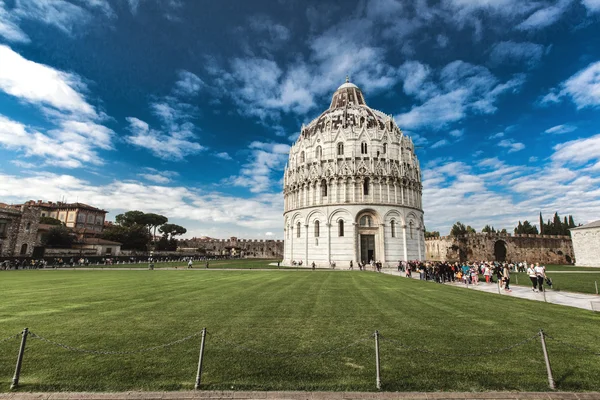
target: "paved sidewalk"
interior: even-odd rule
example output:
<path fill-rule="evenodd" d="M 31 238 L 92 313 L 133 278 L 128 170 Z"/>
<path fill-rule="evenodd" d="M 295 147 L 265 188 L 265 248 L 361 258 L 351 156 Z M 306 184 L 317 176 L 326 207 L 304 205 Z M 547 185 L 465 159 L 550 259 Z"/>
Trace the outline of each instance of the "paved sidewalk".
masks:
<path fill-rule="evenodd" d="M 512 292 L 508 292 L 503 290 L 499 291 L 497 283 L 489 284 L 483 282 L 478 285 L 466 285 L 460 282 L 453 282 L 444 284 L 464 288 L 470 290 L 476 290 L 499 295 L 514 297 L 537 301 L 545 301 L 550 303 L 590 310 L 596 311 L 600 311 L 600 296 L 596 295 L 561 291 L 554 291 L 551 289 L 546 290 L 545 297 L 543 292 L 533 292 L 530 286 L 523 286 L 511 285 Z M 384 273 L 398 276 L 405 277 L 405 273 L 394 270 L 383 270 Z M 412 279 L 419 280 L 419 272 L 413 272 Z"/>
<path fill-rule="evenodd" d="M 422 392 L 298 392 L 294 391 L 278 392 L 250 391 L 246 392 L 228 391 L 183 391 L 181 392 L 131 392 L 109 393 L 16 393 L 0 394 L 0 400 L 76 400 L 80 399 L 93 400 L 148 399 L 236 399 L 321 400 L 332 399 L 336 400 L 373 399 L 389 400 L 393 399 L 444 400 L 458 399 L 517 400 L 600 400 L 600 392 L 573 393 L 569 392 L 432 392 L 428 393 Z"/>

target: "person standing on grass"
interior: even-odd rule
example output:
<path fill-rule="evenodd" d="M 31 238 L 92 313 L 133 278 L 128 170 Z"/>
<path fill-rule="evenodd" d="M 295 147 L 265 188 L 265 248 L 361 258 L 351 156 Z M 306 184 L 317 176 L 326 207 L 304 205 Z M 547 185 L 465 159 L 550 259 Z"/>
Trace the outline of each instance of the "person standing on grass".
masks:
<path fill-rule="evenodd" d="M 545 267 L 539 265 L 539 263 L 536 263 L 536 265 L 534 269 L 536 274 L 537 282 L 539 291 L 543 291 L 545 290 L 543 286 L 544 284 L 544 279 L 546 278 Z"/>
<path fill-rule="evenodd" d="M 537 275 L 535 269 L 534 264 L 531 264 L 527 269 L 527 271 L 526 271 L 532 284 L 532 290 L 533 292 L 537 292 Z"/>
<path fill-rule="evenodd" d="M 353 261 L 351 260 L 349 265 L 349 269 L 352 270 L 353 270 Z"/>
<path fill-rule="evenodd" d="M 188 269 L 192 269 L 193 267 L 193 262 L 191 258 L 190 258 L 188 262 Z"/>
<path fill-rule="evenodd" d="M 313 261 L 311 265 L 312 270 L 314 271 L 316 266 L 315 262 Z"/>
<path fill-rule="evenodd" d="M 205 267 L 207 270 L 209 267 L 209 262 L 210 261 L 206 260 Z"/>

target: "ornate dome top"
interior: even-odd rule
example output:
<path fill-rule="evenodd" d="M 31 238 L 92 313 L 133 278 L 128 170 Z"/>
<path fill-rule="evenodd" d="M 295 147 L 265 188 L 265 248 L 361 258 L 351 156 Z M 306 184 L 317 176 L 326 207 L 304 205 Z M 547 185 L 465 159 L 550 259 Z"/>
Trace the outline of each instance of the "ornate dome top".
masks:
<path fill-rule="evenodd" d="M 362 128 L 363 126 L 368 129 L 375 128 L 383 130 L 386 125 L 390 131 L 398 129 L 393 122 L 393 118 L 377 110 L 371 109 L 366 103 L 361 89 L 346 78 L 346 82 L 339 86 L 333 95 L 329 108 L 305 127 L 304 127 L 298 140 L 312 136 L 318 132 L 322 132 L 326 130 L 336 130 L 340 128 Z"/>

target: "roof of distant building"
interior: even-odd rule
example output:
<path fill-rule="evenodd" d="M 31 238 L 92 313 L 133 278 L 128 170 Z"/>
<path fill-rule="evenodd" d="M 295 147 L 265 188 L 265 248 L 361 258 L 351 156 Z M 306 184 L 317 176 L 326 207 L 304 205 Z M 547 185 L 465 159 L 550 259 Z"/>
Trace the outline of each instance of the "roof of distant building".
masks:
<path fill-rule="evenodd" d="M 572 228 L 569 230 L 575 230 L 593 228 L 600 228 L 600 220 L 598 220 L 578 227 Z"/>
<path fill-rule="evenodd" d="M 46 201 L 40 200 L 36 201 L 30 200 L 22 204 L 23 205 L 34 206 L 44 208 L 56 209 L 67 208 L 79 208 L 97 212 L 108 213 L 108 211 L 83 203 L 77 202 L 73 203 L 59 202 Z"/>

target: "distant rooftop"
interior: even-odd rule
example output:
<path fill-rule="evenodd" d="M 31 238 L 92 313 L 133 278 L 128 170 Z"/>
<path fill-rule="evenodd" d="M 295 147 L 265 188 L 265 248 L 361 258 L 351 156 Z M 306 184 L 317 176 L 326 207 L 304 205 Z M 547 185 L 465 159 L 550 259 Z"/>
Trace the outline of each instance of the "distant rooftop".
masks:
<path fill-rule="evenodd" d="M 598 220 L 578 227 L 572 228 L 569 230 L 589 229 L 590 228 L 600 228 L 600 220 Z"/>

